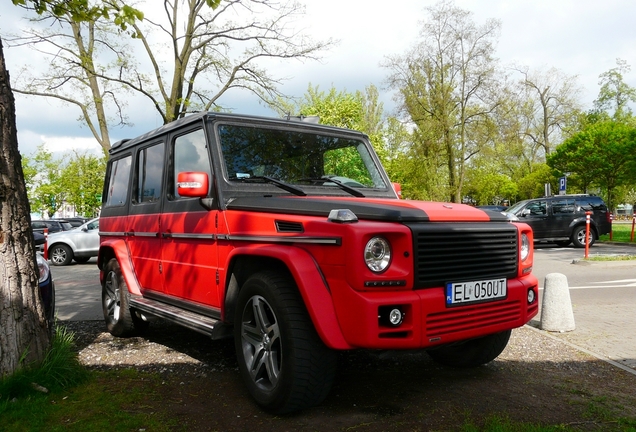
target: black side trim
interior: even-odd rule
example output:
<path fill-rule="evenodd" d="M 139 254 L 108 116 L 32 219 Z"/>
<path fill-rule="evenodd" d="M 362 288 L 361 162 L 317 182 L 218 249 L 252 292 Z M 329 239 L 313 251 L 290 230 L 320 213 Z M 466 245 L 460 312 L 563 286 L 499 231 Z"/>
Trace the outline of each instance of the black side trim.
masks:
<path fill-rule="evenodd" d="M 341 237 L 317 237 L 285 236 L 247 236 L 229 235 L 227 236 L 219 236 L 219 240 L 222 240 L 256 242 L 273 243 L 294 243 L 317 244 L 333 245 L 340 246 L 342 242 Z"/>

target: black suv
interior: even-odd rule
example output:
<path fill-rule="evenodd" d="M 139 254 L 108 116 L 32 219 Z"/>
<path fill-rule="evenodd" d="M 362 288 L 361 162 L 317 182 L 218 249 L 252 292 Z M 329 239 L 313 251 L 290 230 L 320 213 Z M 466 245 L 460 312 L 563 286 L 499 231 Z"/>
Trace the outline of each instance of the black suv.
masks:
<path fill-rule="evenodd" d="M 508 214 L 529 225 L 533 228 L 535 240 L 541 240 L 553 242 L 560 246 L 567 246 L 571 242 L 577 247 L 585 247 L 586 212 L 591 211 L 589 246 L 590 246 L 602 235 L 609 234 L 611 230 L 611 215 L 602 199 L 597 196 L 583 194 L 581 195 L 560 195 L 521 201 L 507 210 Z"/>

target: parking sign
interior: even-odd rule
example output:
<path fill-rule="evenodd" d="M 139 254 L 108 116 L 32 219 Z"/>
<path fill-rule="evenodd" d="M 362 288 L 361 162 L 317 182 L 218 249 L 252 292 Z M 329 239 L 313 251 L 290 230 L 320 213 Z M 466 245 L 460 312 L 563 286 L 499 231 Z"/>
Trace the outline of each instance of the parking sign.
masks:
<path fill-rule="evenodd" d="M 564 176 L 564 177 L 559 178 L 559 195 L 563 195 L 566 194 L 566 189 L 567 177 Z"/>

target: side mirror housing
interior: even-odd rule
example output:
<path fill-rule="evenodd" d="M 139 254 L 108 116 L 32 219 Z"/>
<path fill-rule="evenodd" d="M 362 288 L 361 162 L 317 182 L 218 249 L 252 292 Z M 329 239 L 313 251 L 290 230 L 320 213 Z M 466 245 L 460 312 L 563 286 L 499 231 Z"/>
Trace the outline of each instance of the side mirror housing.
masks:
<path fill-rule="evenodd" d="M 180 196 L 189 197 L 194 197 L 203 198 L 207 196 L 209 187 L 209 181 L 207 173 L 201 172 L 179 172 L 177 178 L 177 191 Z"/>

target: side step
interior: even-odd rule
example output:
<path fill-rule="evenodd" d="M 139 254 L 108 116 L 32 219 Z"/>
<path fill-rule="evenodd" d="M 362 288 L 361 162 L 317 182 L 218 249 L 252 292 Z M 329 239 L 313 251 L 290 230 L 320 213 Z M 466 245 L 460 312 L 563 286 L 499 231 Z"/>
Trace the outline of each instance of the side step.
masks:
<path fill-rule="evenodd" d="M 209 336 L 213 339 L 220 339 L 233 336 L 231 327 L 216 319 L 186 310 L 161 302 L 138 296 L 130 296 L 129 301 L 130 307 L 144 313 L 168 320 L 185 327 Z"/>

